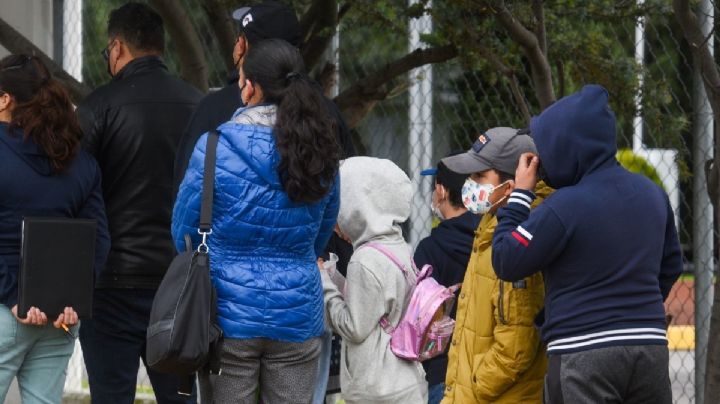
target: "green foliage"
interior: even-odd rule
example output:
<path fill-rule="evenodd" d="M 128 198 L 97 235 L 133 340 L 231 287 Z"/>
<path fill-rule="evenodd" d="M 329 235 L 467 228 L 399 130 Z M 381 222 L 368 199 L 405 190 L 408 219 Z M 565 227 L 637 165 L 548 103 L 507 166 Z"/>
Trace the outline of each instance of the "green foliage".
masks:
<path fill-rule="evenodd" d="M 408 21 L 428 13 L 432 18 L 434 30 L 420 38 L 429 46 L 453 44 L 460 49 L 461 57 L 433 68 L 433 107 L 437 157 L 451 149 L 468 146 L 480 130 L 502 125 L 522 127 L 527 125 L 509 86 L 510 78 L 497 67 L 498 62 L 514 73 L 525 101 L 532 115 L 540 112 L 528 62 L 519 46 L 496 21 L 491 2 L 474 0 L 420 0 L 411 7 L 406 0 L 339 0 L 340 7 L 350 5 L 340 25 L 340 87 L 343 91 L 383 65 L 408 54 Z M 596 0 L 556 0 L 543 2 L 549 62 L 552 70 L 555 91 L 558 97 L 572 93 L 588 83 L 597 83 L 606 87 L 611 95 L 611 105 L 618 119 L 618 146 L 631 147 L 640 69 L 634 58 L 634 31 L 637 17 L 646 16 L 647 57 L 643 71 L 642 100 L 645 146 L 678 149 L 681 178 L 687 178 L 688 145 L 690 72 L 687 66 L 688 53 L 672 13 L 671 0 L 646 0 L 641 7 L 634 1 Z M 84 75 L 87 83 L 93 87 L 107 81 L 106 66 L 99 53 L 107 43 L 105 27 L 109 10 L 123 4 L 125 0 L 86 1 L 84 16 Z M 407 133 L 407 99 L 405 93 L 411 78 L 404 75 L 385 84 L 393 98 L 378 103 L 358 129 L 367 140 L 370 135 L 398 136 Z M 186 8 L 206 46 L 211 86 L 218 86 L 224 83 L 225 70 L 211 26 L 199 0 L 179 0 Z M 515 17 L 529 30 L 535 30 L 537 23 L 529 1 L 506 0 L 506 4 Z M 309 9 L 313 0 L 282 0 L 302 15 Z M 178 72 L 174 44 L 170 38 L 166 58 L 172 70 Z M 261 0 L 219 0 L 228 10 Z M 490 61 L 487 55 L 494 55 L 495 61 Z"/>
<path fill-rule="evenodd" d="M 643 157 L 639 156 L 629 149 L 622 149 L 617 152 L 616 158 L 621 165 L 629 171 L 635 173 L 643 175 L 665 190 L 665 188 L 656 169 L 645 159 Z"/>

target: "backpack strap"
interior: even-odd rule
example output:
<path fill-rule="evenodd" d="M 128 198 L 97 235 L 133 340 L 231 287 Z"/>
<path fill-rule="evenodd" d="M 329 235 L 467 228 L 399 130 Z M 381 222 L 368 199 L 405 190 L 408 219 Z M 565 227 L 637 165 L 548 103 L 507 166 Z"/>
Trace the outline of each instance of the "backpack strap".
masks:
<path fill-rule="evenodd" d="M 364 245 L 363 247 L 367 247 L 372 248 L 380 252 L 393 262 L 403 273 L 406 280 L 408 276 L 409 271 L 405 265 L 401 263 L 399 259 L 386 247 L 378 243 L 371 242 Z M 390 323 L 387 313 L 381 317 L 378 323 L 383 330 L 388 334 L 392 334 L 395 329 Z M 412 266 L 414 267 L 414 261 Z M 412 269 L 417 272 L 414 268 Z"/>
<path fill-rule="evenodd" d="M 369 247 L 374 249 L 380 252 L 388 258 L 402 271 L 404 276 L 407 278 L 409 271 L 405 265 L 386 247 L 378 243 L 370 242 L 365 245 L 365 247 Z M 417 272 L 414 267 L 412 271 Z"/>

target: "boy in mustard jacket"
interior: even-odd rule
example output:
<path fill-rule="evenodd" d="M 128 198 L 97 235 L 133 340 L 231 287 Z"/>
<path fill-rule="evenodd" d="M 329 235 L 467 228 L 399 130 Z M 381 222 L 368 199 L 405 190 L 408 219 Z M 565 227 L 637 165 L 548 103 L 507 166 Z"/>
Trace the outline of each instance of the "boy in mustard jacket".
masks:
<path fill-rule="evenodd" d="M 514 186 L 514 176 L 521 154 L 536 151 L 532 138 L 525 132 L 510 128 L 500 127 L 491 129 L 481 135 L 468 152 L 441 160 L 447 167 L 456 172 L 470 175 L 463 188 L 462 197 L 465 205 L 472 213 L 484 215 L 475 236 L 472 253 L 459 297 L 455 331 L 451 343 L 443 404 L 494 403 L 540 403 L 542 399 L 543 381 L 546 368 L 546 354 L 533 321 L 543 307 L 544 289 L 542 276 L 538 273 L 516 282 L 503 282 L 497 278 L 492 266 L 492 239 L 497 222 L 496 211 L 509 202 Z M 536 204 L 550 193 L 551 189 L 541 183 L 536 190 Z"/>

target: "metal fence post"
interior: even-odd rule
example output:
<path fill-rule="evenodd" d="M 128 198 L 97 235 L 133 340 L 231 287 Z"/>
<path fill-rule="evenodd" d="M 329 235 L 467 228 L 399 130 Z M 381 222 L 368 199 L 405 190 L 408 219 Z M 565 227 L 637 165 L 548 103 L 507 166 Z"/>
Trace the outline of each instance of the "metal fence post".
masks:
<path fill-rule="evenodd" d="M 713 115 L 698 67 L 695 65 L 693 81 L 693 101 L 695 113 L 693 129 L 693 237 L 692 242 L 695 279 L 695 336 L 696 340 L 695 351 L 695 397 L 698 404 L 704 404 L 704 393 L 708 338 L 712 303 L 713 249 L 713 209 L 707 193 L 704 165 L 706 161 L 712 158 L 713 142 Z M 710 35 L 714 24 L 714 8 L 711 0 L 702 0 L 698 12 L 698 18 L 704 35 Z M 713 39 L 707 42 L 711 53 L 713 53 Z"/>
<path fill-rule="evenodd" d="M 635 26 L 635 59 L 636 63 L 639 67 L 638 76 L 638 90 L 635 97 L 636 110 L 636 114 L 633 121 L 633 152 L 638 153 L 644 150 L 643 133 L 644 126 L 642 112 L 642 90 L 644 79 L 645 39 L 645 16 L 639 16 Z M 637 0 L 638 6 L 641 6 L 645 0 Z"/>
<path fill-rule="evenodd" d="M 63 3 L 63 33 L 62 37 L 63 49 L 63 69 L 79 81 L 82 81 L 83 54 L 82 50 L 83 36 L 82 6 L 83 0 L 65 0 Z"/>
<path fill-rule="evenodd" d="M 431 195 L 431 178 L 419 176 L 421 170 L 429 167 L 432 163 L 433 144 L 432 140 L 433 124 L 433 112 L 432 69 L 431 65 L 425 65 L 410 72 L 411 86 L 409 92 L 409 129 L 408 144 L 409 148 L 408 161 L 409 174 L 413 185 L 413 197 L 411 206 L 409 242 L 414 248 L 420 240 L 428 234 L 431 221 L 429 204 Z M 409 37 L 409 52 L 423 46 L 419 35 L 432 32 L 432 21 L 430 16 L 426 14 L 419 18 L 410 20 Z M 415 4 L 418 0 L 409 0 L 409 5 Z"/>

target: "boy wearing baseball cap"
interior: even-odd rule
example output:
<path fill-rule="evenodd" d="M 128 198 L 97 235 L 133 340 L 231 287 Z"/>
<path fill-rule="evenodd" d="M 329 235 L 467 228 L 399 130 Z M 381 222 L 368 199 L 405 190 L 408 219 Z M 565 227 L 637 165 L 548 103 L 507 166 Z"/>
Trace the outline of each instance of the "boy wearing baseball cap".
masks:
<path fill-rule="evenodd" d="M 414 261 L 418 268 L 428 265 L 433 266 L 432 277 L 440 284 L 447 287 L 462 283 L 468 264 L 472 249 L 475 232 L 482 217 L 467 210 L 462 201 L 462 188 L 468 175 L 452 171 L 440 160 L 435 168 L 423 170 L 420 175 L 434 175 L 435 184 L 431 200 L 431 208 L 433 213 L 440 222 L 431 232 L 429 236 L 420 241 L 415 250 Z M 446 352 L 435 357 L 422 362 L 428 384 L 428 404 L 439 404 L 444 396 L 444 383 L 447 370 L 448 357 Z M 455 319 L 455 309 L 449 315 Z M 465 152 L 460 151 L 451 155 Z"/>
<path fill-rule="evenodd" d="M 510 196 L 515 186 L 514 176 L 521 154 L 536 152 L 533 141 L 527 132 L 505 127 L 498 127 L 481 134 L 470 149 L 465 153 L 443 159 L 443 163 L 452 171 L 470 175 L 462 189 L 462 201 L 470 212 L 483 215 L 474 240 L 472 252 L 458 301 L 455 330 L 451 344 L 443 403 L 540 403 L 542 399 L 543 379 L 546 367 L 546 356 L 533 321 L 543 306 L 544 290 L 542 275 L 538 274 L 513 282 L 503 282 L 496 277 L 492 265 L 492 238 L 497 223 L 496 210 L 514 200 Z M 541 183 L 536 190 L 538 201 L 551 192 L 550 188 Z"/>

